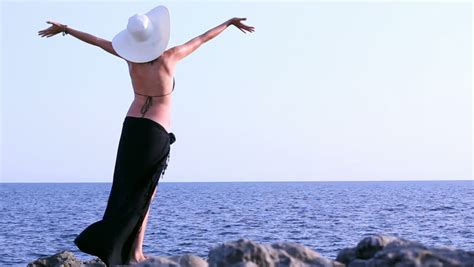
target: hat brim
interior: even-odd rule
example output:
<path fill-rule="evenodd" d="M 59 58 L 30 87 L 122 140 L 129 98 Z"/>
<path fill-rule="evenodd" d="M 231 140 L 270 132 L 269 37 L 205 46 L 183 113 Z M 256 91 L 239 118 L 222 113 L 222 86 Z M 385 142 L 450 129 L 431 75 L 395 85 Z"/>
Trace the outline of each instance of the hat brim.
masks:
<path fill-rule="evenodd" d="M 142 63 L 151 61 L 157 58 L 165 51 L 169 41 L 170 31 L 170 18 L 168 9 L 164 6 L 158 6 L 146 13 L 148 17 L 153 25 L 153 34 L 149 39 L 143 42 L 137 42 L 129 33 L 126 29 L 118 33 L 112 40 L 112 46 L 119 56 L 129 61 L 137 63 Z"/>

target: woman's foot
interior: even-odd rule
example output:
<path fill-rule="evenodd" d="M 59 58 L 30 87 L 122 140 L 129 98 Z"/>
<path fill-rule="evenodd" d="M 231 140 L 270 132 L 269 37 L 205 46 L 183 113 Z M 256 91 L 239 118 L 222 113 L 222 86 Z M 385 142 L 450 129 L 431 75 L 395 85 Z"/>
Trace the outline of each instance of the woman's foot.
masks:
<path fill-rule="evenodd" d="M 137 258 L 133 257 L 134 258 L 130 258 L 129 263 L 128 261 L 127 265 L 132 265 L 140 263 L 143 261 L 147 260 L 150 256 L 146 255 L 143 255 Z"/>

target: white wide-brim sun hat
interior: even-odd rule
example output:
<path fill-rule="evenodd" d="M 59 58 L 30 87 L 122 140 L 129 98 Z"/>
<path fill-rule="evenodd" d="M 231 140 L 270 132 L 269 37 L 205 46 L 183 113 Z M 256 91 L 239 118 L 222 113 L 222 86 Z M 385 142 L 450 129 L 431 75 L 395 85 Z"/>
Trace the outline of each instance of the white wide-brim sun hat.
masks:
<path fill-rule="evenodd" d="M 168 9 L 164 6 L 157 6 L 145 14 L 136 14 L 129 18 L 127 28 L 116 35 L 115 36 L 112 41 L 112 46 L 119 56 L 129 61 L 137 63 L 142 63 L 151 61 L 157 58 L 165 51 L 169 41 L 170 31 L 170 18 Z"/>

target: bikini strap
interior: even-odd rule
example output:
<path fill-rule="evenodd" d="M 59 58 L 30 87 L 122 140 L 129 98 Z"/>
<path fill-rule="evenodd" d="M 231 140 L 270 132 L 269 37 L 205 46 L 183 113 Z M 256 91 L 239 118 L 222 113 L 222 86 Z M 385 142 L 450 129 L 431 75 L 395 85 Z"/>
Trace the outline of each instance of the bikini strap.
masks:
<path fill-rule="evenodd" d="M 150 97 L 161 97 L 169 95 L 174 91 L 175 87 L 175 79 L 173 76 L 173 87 L 171 92 L 161 95 L 153 96 L 146 95 L 138 93 L 134 91 L 134 93 L 138 94 L 139 95 Z"/>
<path fill-rule="evenodd" d="M 152 105 L 153 101 L 152 97 L 148 96 L 147 97 L 146 102 L 144 104 L 141 108 L 140 113 L 142 114 L 142 118 L 143 118 L 145 114 L 148 110 L 151 105 Z"/>

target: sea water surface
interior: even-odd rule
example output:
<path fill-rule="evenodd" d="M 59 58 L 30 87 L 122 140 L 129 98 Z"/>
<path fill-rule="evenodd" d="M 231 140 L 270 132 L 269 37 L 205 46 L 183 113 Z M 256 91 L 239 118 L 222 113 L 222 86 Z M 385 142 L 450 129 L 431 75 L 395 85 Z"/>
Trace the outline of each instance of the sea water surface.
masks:
<path fill-rule="evenodd" d="M 383 233 L 420 241 L 428 245 L 448 246 L 474 251 L 474 185 L 472 181 L 434 181 L 430 182 L 236 182 L 214 183 L 160 183 L 156 197 L 153 201 L 144 242 L 144 253 L 151 255 L 174 255 L 190 253 L 206 258 L 209 249 L 223 242 L 246 238 L 265 243 L 288 241 L 301 243 L 330 258 L 334 258 L 340 249 L 354 245 L 366 234 Z M 16 265 L 23 266 L 39 257 L 46 256 L 65 250 L 71 251 L 82 260 L 96 258 L 78 251 L 73 242 L 74 238 L 88 225 L 102 218 L 111 187 L 111 183 L 28 183 L 10 184 L 2 183 L 0 193 L 1 200 L 0 233 L 0 266 Z"/>

